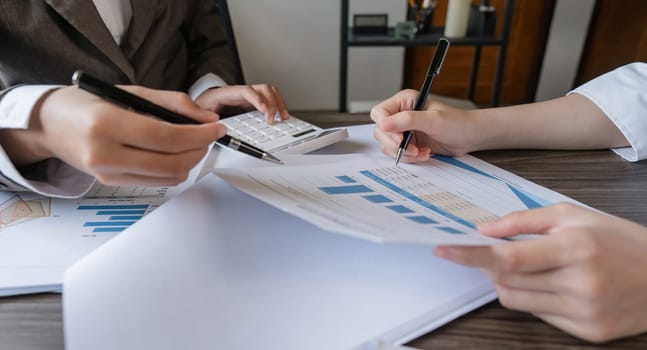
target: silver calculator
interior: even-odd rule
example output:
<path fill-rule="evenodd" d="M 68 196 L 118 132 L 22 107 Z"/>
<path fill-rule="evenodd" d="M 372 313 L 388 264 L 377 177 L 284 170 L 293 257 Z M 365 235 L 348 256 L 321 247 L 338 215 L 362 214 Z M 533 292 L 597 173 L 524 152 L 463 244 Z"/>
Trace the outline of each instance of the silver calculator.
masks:
<path fill-rule="evenodd" d="M 286 120 L 282 120 L 271 125 L 265 122 L 265 115 L 257 110 L 222 119 L 221 123 L 227 126 L 228 130 L 227 134 L 260 148 L 272 154 L 282 153 L 287 154 L 304 154 L 348 138 L 348 132 L 347 128 L 331 129 L 323 129 L 312 124 L 292 116 Z"/>

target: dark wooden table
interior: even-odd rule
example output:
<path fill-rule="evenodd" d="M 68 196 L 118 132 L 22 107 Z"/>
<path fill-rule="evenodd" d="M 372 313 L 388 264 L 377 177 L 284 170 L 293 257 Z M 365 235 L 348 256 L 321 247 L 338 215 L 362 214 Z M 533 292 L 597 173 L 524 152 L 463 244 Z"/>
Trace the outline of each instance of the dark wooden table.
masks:
<path fill-rule="evenodd" d="M 647 162 L 628 163 L 609 151 L 488 151 L 473 154 L 480 158 L 537 183 L 559 192 L 603 211 L 647 225 Z M 411 342 L 410 346 L 422 349 L 592 349 L 604 348 L 625 349 L 647 349 L 647 334 L 598 345 L 592 344 L 576 339 L 528 314 L 504 309 L 495 301 Z M 64 349 L 61 296 L 57 294 L 34 295 L 0 298 L 0 350 L 46 349 L 59 350 Z M 296 116 L 325 127 L 334 126 L 364 124 L 370 121 L 365 115 L 330 113 L 295 113 Z"/>

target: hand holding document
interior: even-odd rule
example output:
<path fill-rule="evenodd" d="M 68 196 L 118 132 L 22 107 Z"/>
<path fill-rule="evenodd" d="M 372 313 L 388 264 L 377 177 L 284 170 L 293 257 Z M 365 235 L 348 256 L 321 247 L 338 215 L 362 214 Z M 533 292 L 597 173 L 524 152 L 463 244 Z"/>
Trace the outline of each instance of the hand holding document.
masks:
<path fill-rule="evenodd" d="M 435 244 L 489 245 L 505 241 L 481 235 L 476 229 L 477 224 L 493 220 L 514 211 L 546 206 L 556 202 L 575 201 L 473 157 L 467 156 L 456 158 L 433 156 L 427 163 L 393 165 L 389 158 L 357 155 L 353 159 L 347 158 L 342 161 L 317 165 L 227 169 L 216 169 L 216 174 L 241 190 L 253 196 L 326 230 L 380 242 Z"/>

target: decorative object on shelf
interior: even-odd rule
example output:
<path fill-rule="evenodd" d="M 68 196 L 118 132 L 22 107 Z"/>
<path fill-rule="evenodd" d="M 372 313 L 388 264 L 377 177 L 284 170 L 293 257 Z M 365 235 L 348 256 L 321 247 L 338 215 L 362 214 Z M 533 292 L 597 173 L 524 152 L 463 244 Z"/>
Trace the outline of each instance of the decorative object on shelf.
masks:
<path fill-rule="evenodd" d="M 472 4 L 470 9 L 469 22 L 467 33 L 468 36 L 478 36 L 482 34 L 483 36 L 490 37 L 495 35 L 496 21 L 496 10 L 493 6 L 489 5 L 489 1 L 483 1 L 482 5 Z"/>
<path fill-rule="evenodd" d="M 415 21 L 406 21 L 402 22 L 397 22 L 394 33 L 394 38 L 406 38 L 410 40 L 414 39 L 415 35 L 417 31 L 417 25 Z"/>
<path fill-rule="evenodd" d="M 449 0 L 444 34 L 446 37 L 455 38 L 464 37 L 467 32 L 471 0 Z"/>
<path fill-rule="evenodd" d="M 353 34 L 358 35 L 387 35 L 388 31 L 388 14 L 355 14 L 353 17 Z"/>
<path fill-rule="evenodd" d="M 437 4 L 437 0 L 408 0 L 408 13 L 407 17 L 409 21 L 414 21 L 417 29 L 417 32 L 422 33 L 426 33 L 431 31 L 432 25 L 432 21 L 433 11 Z"/>
<path fill-rule="evenodd" d="M 436 45 L 438 38 L 442 35 L 444 28 L 437 25 L 433 27 L 430 33 L 421 34 L 417 32 L 413 40 L 398 38 L 393 35 L 355 35 L 350 27 L 352 21 L 349 7 L 351 0 L 340 0 L 341 4 L 340 19 L 341 24 L 339 77 L 338 110 L 345 113 L 348 109 L 348 98 L 349 52 L 352 47 L 420 47 Z M 476 84 L 481 58 L 481 50 L 483 46 L 499 47 L 494 76 L 492 80 L 491 106 L 499 106 L 506 55 L 515 0 L 503 0 L 503 6 L 497 9 L 500 19 L 498 24 L 500 33 L 490 36 L 473 36 L 452 40 L 453 44 L 460 46 L 469 46 L 474 47 L 467 94 L 468 99 L 473 99 L 475 95 Z M 408 11 L 408 19 L 415 18 L 415 11 Z M 486 4 L 488 0 L 480 0 L 481 4 Z M 467 10 L 469 14 L 469 0 Z"/>

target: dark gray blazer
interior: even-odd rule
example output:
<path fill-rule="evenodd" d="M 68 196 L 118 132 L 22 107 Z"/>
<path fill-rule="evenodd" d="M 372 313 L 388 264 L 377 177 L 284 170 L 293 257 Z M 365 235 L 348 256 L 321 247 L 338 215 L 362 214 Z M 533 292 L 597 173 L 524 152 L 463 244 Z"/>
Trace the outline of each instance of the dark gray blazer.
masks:
<path fill-rule="evenodd" d="M 190 85 L 202 76 L 210 72 L 219 76 L 229 83 L 234 83 L 235 66 L 219 16 L 219 10 L 215 0 L 131 0 L 132 18 L 128 31 L 118 47 L 91 0 L 1 0 L 0 8 L 0 96 L 14 86 L 25 84 L 69 84 L 72 73 L 78 68 L 116 84 L 133 84 L 160 89 L 186 91 Z M 4 188 L 18 189 L 0 175 L 0 182 L 10 185 Z"/>
<path fill-rule="evenodd" d="M 186 91 L 193 82 L 208 72 L 216 74 L 229 83 L 233 83 L 234 65 L 232 55 L 227 46 L 226 35 L 221 25 L 216 0 L 131 0 L 133 17 L 120 48 L 115 42 L 99 15 L 91 0 L 2 0 L 0 4 L 0 82 L 5 88 L 20 84 L 68 84 L 73 70 L 82 69 L 113 83 L 142 85 L 152 88 Z"/>

